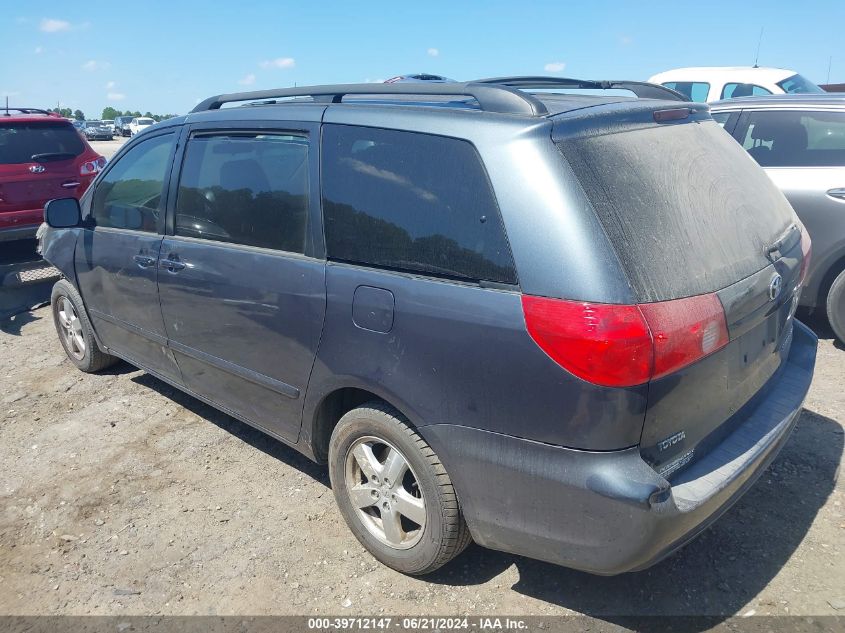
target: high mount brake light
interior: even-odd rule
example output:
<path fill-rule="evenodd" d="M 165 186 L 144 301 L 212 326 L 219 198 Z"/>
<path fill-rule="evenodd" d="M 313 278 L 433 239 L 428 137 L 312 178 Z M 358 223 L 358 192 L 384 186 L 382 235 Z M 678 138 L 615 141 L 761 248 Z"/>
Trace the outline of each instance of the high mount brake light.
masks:
<path fill-rule="evenodd" d="M 625 305 L 578 302 L 523 295 L 522 301 L 527 330 L 536 343 L 556 362 L 573 374 L 591 383 L 612 387 L 625 387 L 643 384 L 676 371 L 724 347 L 729 339 L 723 308 L 715 293 L 682 299 L 648 304 Z"/>
<path fill-rule="evenodd" d="M 662 122 L 687 119 L 690 115 L 692 111 L 688 108 L 672 108 L 674 109 L 659 110 L 654 112 L 653 115 L 654 120 L 659 123 Z"/>

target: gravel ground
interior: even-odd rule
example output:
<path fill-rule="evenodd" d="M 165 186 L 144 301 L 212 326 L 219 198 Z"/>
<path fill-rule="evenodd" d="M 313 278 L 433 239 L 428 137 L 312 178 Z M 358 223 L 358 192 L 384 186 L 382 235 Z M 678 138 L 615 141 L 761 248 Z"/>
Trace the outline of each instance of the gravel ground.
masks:
<path fill-rule="evenodd" d="M 773 466 L 731 511 L 689 546 L 648 571 L 611 578 L 598 577 L 473 546 L 455 561 L 426 579 L 407 578 L 377 563 L 357 544 L 336 509 L 325 471 L 277 442 L 124 363 L 98 375 L 82 375 L 64 357 L 47 308 L 41 308 L 0 325 L 0 614 L 485 614 L 538 615 L 584 613 L 612 621 L 613 616 L 649 614 L 845 614 L 843 485 L 836 480 L 843 451 L 845 350 L 835 346 L 823 324 L 814 324 L 822 333 L 815 381 L 795 433 Z"/>

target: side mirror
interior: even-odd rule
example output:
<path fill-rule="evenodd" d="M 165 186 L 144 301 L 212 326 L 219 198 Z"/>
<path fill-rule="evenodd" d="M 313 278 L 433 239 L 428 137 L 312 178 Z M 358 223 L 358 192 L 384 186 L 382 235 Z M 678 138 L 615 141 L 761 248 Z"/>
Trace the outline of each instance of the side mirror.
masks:
<path fill-rule="evenodd" d="M 71 228 L 81 225 L 81 212 L 78 200 L 74 198 L 63 198 L 61 199 L 54 199 L 47 202 L 44 209 L 44 220 L 51 228 Z"/>

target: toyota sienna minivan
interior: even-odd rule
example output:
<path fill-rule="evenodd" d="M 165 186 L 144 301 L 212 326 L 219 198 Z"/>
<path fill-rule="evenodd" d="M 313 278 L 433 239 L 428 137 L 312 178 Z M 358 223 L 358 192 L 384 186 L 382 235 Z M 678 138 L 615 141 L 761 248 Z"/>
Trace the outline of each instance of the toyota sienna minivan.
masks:
<path fill-rule="evenodd" d="M 303 87 L 211 97 L 184 116 L 166 121 L 127 142 L 80 200 L 52 200 L 45 208 L 44 256 L 64 274 L 51 293 L 56 332 L 69 358 L 81 371 L 96 372 L 121 358 L 327 465 L 340 512 L 359 541 L 380 561 L 409 575 L 430 573 L 460 553 L 470 542 L 596 573 L 613 574 L 646 568 L 694 538 L 745 493 L 788 440 L 813 375 L 817 338 L 793 317 L 811 249 L 807 233 L 781 193 L 742 148 L 698 105 L 665 88 L 632 82 L 596 82 L 539 78 L 505 78 L 461 83 L 376 84 Z M 552 93 L 550 88 L 628 89 L 635 97 Z"/>

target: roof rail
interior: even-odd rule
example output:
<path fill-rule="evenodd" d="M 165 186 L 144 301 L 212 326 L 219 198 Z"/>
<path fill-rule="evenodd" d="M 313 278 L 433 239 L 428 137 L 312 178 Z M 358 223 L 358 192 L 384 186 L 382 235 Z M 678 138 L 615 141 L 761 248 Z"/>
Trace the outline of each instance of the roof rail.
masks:
<path fill-rule="evenodd" d="M 596 90 L 623 89 L 631 91 L 639 98 L 674 100 L 687 102 L 691 100 L 681 93 L 664 86 L 644 82 L 625 80 L 584 80 L 569 78 L 560 78 L 541 76 L 511 76 L 475 80 L 471 83 L 488 85 L 492 84 L 521 89 L 549 89 L 553 88 L 568 89 L 592 89 Z"/>
<path fill-rule="evenodd" d="M 482 110 L 489 112 L 535 116 L 545 116 L 549 111 L 538 98 L 512 87 L 494 83 L 468 83 L 435 83 L 349 84 L 306 86 L 217 95 L 204 100 L 193 109 L 193 113 L 219 109 L 223 104 L 244 101 L 259 101 L 278 98 L 299 97 L 313 97 L 315 101 L 329 101 L 333 103 L 341 103 L 344 97 L 350 95 L 419 95 L 472 97 L 477 101 Z"/>
<path fill-rule="evenodd" d="M 47 110 L 38 108 L 26 108 L 12 107 L 8 106 L 0 106 L 0 110 L 5 111 L 4 116 L 11 116 L 10 111 L 20 112 L 22 114 L 43 114 L 49 116 L 61 117 L 60 114 Z"/>

